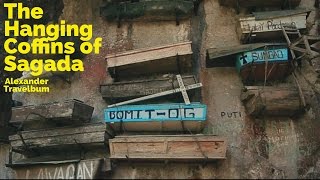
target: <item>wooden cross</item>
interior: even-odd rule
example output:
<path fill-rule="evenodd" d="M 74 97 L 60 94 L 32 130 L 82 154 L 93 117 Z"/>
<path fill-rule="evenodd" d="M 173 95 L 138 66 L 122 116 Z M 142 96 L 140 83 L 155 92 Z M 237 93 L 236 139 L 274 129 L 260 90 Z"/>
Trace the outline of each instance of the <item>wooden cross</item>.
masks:
<path fill-rule="evenodd" d="M 177 93 L 181 92 L 186 105 L 190 104 L 190 101 L 188 96 L 187 91 L 188 90 L 194 89 L 202 87 L 202 83 L 198 83 L 186 86 L 185 87 L 181 76 L 182 75 L 176 75 L 179 84 L 179 88 L 174 89 L 158 93 L 142 97 L 126 101 L 114 104 L 108 106 L 108 108 L 124 105 L 142 101 L 154 98 L 163 96 Z"/>

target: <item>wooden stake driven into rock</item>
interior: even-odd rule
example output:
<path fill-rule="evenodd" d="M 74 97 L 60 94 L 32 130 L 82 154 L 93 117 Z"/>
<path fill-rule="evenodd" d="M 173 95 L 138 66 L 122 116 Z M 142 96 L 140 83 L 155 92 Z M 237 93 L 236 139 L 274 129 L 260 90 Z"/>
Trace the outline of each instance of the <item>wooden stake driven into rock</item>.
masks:
<path fill-rule="evenodd" d="M 198 88 L 202 87 L 202 83 L 198 83 L 186 86 L 185 87 L 181 76 L 182 75 L 178 75 L 176 76 L 180 87 L 175 89 L 162 92 L 146 96 L 130 100 L 119 103 L 113 104 L 108 106 L 108 108 L 124 105 L 129 104 L 136 102 L 140 102 L 141 101 L 150 99 L 167 95 L 176 93 L 181 92 L 184 99 L 185 104 L 190 104 L 190 101 L 188 95 L 186 91 L 189 90 Z"/>

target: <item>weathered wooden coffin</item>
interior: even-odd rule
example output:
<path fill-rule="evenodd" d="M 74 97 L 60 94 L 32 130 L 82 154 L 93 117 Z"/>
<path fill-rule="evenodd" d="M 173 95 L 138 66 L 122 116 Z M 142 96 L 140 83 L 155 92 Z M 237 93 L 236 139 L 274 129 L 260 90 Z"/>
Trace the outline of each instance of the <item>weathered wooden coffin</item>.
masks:
<path fill-rule="evenodd" d="M 91 159 L 81 160 L 77 159 L 73 160 L 49 161 L 43 162 L 18 162 L 14 164 L 7 164 L 7 167 L 11 167 L 13 169 L 16 179 L 89 179 L 104 178 L 107 172 L 111 170 L 111 164 L 109 159 L 104 159 Z"/>
<path fill-rule="evenodd" d="M 104 123 L 97 123 L 95 124 L 88 124 L 84 126 L 78 127 L 66 127 L 42 130 L 24 131 L 21 132 L 21 136 L 17 134 L 9 137 L 10 144 L 14 150 L 22 154 L 27 153 L 25 154 L 31 153 L 28 151 L 36 150 L 38 153 L 41 149 L 44 151 L 54 149 L 56 150 L 65 148 L 66 149 L 71 150 L 71 147 L 79 148 L 79 145 L 84 146 L 98 146 L 103 145 L 105 139 L 105 135 L 106 127 Z"/>
<path fill-rule="evenodd" d="M 266 80 L 273 80 L 282 79 L 287 76 L 290 72 L 290 67 L 288 49 L 283 46 L 265 46 L 264 48 L 260 48 L 250 51 L 243 52 L 238 54 L 236 58 L 236 67 L 241 76 L 243 80 L 264 80 L 266 77 Z M 267 66 L 267 71 L 265 70 Z"/>
<path fill-rule="evenodd" d="M 192 55 L 191 42 L 182 43 L 165 46 L 144 49 L 140 49 L 116 54 L 111 54 L 106 57 L 108 68 L 110 75 L 114 78 L 129 77 L 143 75 L 147 75 L 161 73 L 175 73 L 179 72 L 181 74 L 186 73 L 190 73 L 192 70 L 192 62 L 191 57 Z"/>
<path fill-rule="evenodd" d="M 181 104 L 162 104 L 140 105 L 135 105 L 121 106 L 113 108 L 109 108 L 105 110 L 105 120 L 114 130 L 118 131 L 122 130 L 127 131 L 187 131 L 199 131 L 203 128 L 206 117 L 207 108 L 206 105 L 198 103 L 193 103 L 189 105 Z"/>
<path fill-rule="evenodd" d="M 264 115 L 265 116 L 292 116 L 297 115 L 302 112 L 303 112 L 304 108 L 303 104 L 300 97 L 298 87 L 275 87 L 265 86 L 267 87 L 259 86 L 247 86 L 241 95 L 241 99 L 245 105 L 247 113 L 251 115 L 256 117 Z M 306 100 L 307 105 L 308 103 L 308 97 L 310 94 L 310 92 L 306 91 L 304 93 L 304 97 Z"/>
<path fill-rule="evenodd" d="M 282 26 L 292 26 L 298 29 L 306 29 L 306 21 L 308 16 L 310 12 L 309 10 L 283 10 L 281 11 L 256 12 L 254 12 L 250 15 L 243 17 L 239 17 L 238 33 L 240 40 L 244 43 L 256 41 L 270 41 L 280 38 L 278 37 L 283 37 L 282 30 Z"/>
<path fill-rule="evenodd" d="M 81 101 L 73 99 L 75 100 L 67 100 L 63 102 L 58 102 L 36 105 L 25 106 L 17 107 L 12 108 L 12 116 L 10 122 L 11 124 L 15 125 L 23 123 L 26 124 L 30 122 L 42 120 L 53 120 L 58 121 L 63 124 L 69 124 L 89 122 L 91 118 L 94 108 L 86 104 Z"/>
<path fill-rule="evenodd" d="M 118 82 L 110 84 L 102 85 L 100 87 L 100 91 L 104 99 L 111 102 L 112 101 L 117 101 L 115 102 L 122 101 L 132 99 L 144 96 L 150 95 L 177 88 L 179 88 L 179 85 L 175 76 L 167 76 L 169 77 L 165 77 L 156 79 L 148 79 L 136 81 Z M 191 75 L 189 76 L 182 76 L 183 80 L 183 82 L 185 86 L 195 84 L 197 83 L 196 77 Z"/>
<path fill-rule="evenodd" d="M 302 0 L 267 0 L 269 1 L 261 0 L 219 0 L 220 5 L 237 8 L 237 7 L 242 8 L 249 8 L 256 7 L 260 8 L 265 7 L 272 7 L 285 8 L 290 9 L 295 7 L 299 5 L 301 1 Z"/>
<path fill-rule="evenodd" d="M 102 7 L 100 9 L 100 14 L 108 20 L 111 21 L 117 21 L 122 20 L 126 21 L 135 20 L 135 21 L 142 20 L 171 20 L 182 19 L 186 18 L 191 17 L 191 15 L 194 10 L 194 4 L 193 0 L 177 0 L 173 1 L 167 0 L 141 0 L 136 2 L 126 1 L 116 1 L 107 3 Z"/>
<path fill-rule="evenodd" d="M 226 142 L 223 138 L 210 135 L 169 135 L 165 136 L 117 136 L 113 139 L 109 139 L 110 155 L 110 160 L 126 160 L 128 159 L 133 160 L 169 160 L 176 161 L 174 160 L 201 161 L 209 161 L 222 159 L 226 159 Z"/>

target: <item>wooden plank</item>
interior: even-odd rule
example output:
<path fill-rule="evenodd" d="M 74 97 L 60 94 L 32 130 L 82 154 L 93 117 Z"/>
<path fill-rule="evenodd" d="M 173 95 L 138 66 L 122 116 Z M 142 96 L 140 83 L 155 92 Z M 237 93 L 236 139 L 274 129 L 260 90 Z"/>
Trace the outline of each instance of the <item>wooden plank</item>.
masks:
<path fill-rule="evenodd" d="M 105 173 L 111 170 L 111 165 L 109 159 L 86 159 L 88 160 L 58 161 L 45 162 L 31 165 L 26 164 L 24 165 L 22 164 L 11 167 L 13 168 L 15 174 L 15 178 L 20 179 L 92 179 L 101 178 L 106 175 Z"/>
<path fill-rule="evenodd" d="M 32 121 L 47 120 L 53 120 L 58 121 L 63 124 L 72 124 L 78 121 L 81 123 L 90 121 L 94 108 L 88 105 L 87 105 L 80 101 L 76 100 L 68 100 L 63 102 L 57 102 L 45 104 L 27 106 L 15 107 L 12 110 L 12 115 L 10 123 L 15 125 Z"/>
<path fill-rule="evenodd" d="M 306 21 L 308 14 L 307 12 L 301 12 L 297 14 L 291 14 L 287 16 L 272 17 L 268 18 L 266 17 L 259 19 L 257 19 L 258 14 L 248 16 L 242 17 L 239 18 L 239 24 L 238 29 L 239 35 L 241 40 L 247 39 L 249 35 L 253 37 L 258 41 L 261 40 L 271 40 L 275 38 L 282 37 L 282 32 L 281 34 L 282 29 L 281 25 L 295 26 L 298 29 L 305 29 L 306 27 Z M 268 12 L 268 15 L 272 16 L 272 13 Z M 262 13 L 258 15 L 263 16 Z M 275 14 L 278 11 L 274 11 Z"/>
<path fill-rule="evenodd" d="M 297 114 L 303 112 L 304 107 L 299 96 L 299 92 L 297 87 L 268 87 L 262 88 L 264 87 L 255 86 L 257 87 L 250 87 L 246 90 L 242 92 L 241 97 L 242 101 L 243 101 L 247 111 L 249 115 L 258 116 L 264 115 L 267 116 L 292 116 Z M 310 96 L 310 92 L 304 91 L 304 96 Z M 305 98 L 308 100 L 309 98 Z"/>
<path fill-rule="evenodd" d="M 281 46 L 266 46 L 265 48 L 261 48 L 251 51 L 240 53 L 236 56 L 236 65 L 237 69 L 240 73 L 243 80 L 264 80 L 267 76 L 267 80 L 272 80 L 281 79 L 285 77 L 290 73 L 290 69 L 288 49 Z M 267 67 L 267 72 L 266 69 L 266 63 L 268 60 Z"/>
<path fill-rule="evenodd" d="M 192 63 L 191 59 L 192 55 L 191 42 L 182 43 L 152 48 L 141 49 L 125 52 L 123 53 L 111 54 L 106 57 L 109 72 L 112 77 L 126 77 L 142 75 L 150 74 L 165 73 L 175 73 L 180 71 L 180 73 L 186 73 L 191 72 L 192 68 Z"/>
<path fill-rule="evenodd" d="M 108 105 L 108 108 L 120 106 L 133 103 L 138 102 L 155 98 L 164 96 L 181 92 L 179 87 L 176 89 L 170 90 L 154 94 L 138 98 L 126 101 L 123 102 L 110 105 Z M 188 85 L 186 88 L 186 90 L 190 90 L 202 87 L 202 83 L 196 83 L 198 84 Z"/>
<path fill-rule="evenodd" d="M 89 124 L 84 126 L 78 127 L 67 127 L 51 129 L 42 130 L 26 131 L 22 131 L 21 134 L 25 143 L 28 147 L 28 149 L 39 149 L 47 147 L 55 147 L 71 145 L 86 144 L 95 144 L 103 143 L 105 139 L 105 133 L 106 127 L 104 123 L 99 123 L 95 124 Z M 9 137 L 10 142 L 11 146 L 15 149 L 21 150 L 25 150 L 25 146 L 21 139 L 20 135 L 17 134 Z"/>
<path fill-rule="evenodd" d="M 209 160 L 226 159 L 226 141 L 222 138 L 214 136 L 208 135 L 174 135 L 170 136 L 118 136 L 113 139 L 109 139 L 110 155 L 110 160 L 124 160 L 128 159 L 133 160 L 186 160 L 192 161 L 201 160 Z"/>
<path fill-rule="evenodd" d="M 266 1 L 256 0 L 219 0 L 220 5 L 237 8 L 238 4 L 241 8 L 258 7 L 262 8 L 265 7 L 277 7 L 279 8 L 284 7 L 290 9 L 295 7 L 299 5 L 301 1 L 302 0 L 285 0 L 287 1 L 281 0 L 270 0 Z"/>
<path fill-rule="evenodd" d="M 207 106 L 203 104 L 197 103 L 193 103 L 189 105 L 181 104 L 160 104 L 121 106 L 119 107 L 109 108 L 105 110 L 105 121 L 112 127 L 116 130 L 135 131 L 197 131 L 201 130 L 206 119 Z"/>
<path fill-rule="evenodd" d="M 174 76 L 167 76 L 169 77 L 165 77 L 156 79 L 146 79 L 138 81 L 118 82 L 110 84 L 102 85 L 100 87 L 100 91 L 104 99 L 108 101 L 122 101 L 126 100 L 140 97 L 150 95 L 161 92 L 177 88 L 179 87 L 177 80 Z M 186 86 L 197 83 L 196 77 L 192 75 L 185 75 L 187 76 L 182 76 L 183 82 Z"/>

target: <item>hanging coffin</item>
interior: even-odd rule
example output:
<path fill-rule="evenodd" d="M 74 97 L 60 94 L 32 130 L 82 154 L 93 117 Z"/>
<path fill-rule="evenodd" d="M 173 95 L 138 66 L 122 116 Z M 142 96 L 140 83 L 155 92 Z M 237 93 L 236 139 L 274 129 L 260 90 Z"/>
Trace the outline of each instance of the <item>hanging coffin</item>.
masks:
<path fill-rule="evenodd" d="M 263 116 L 261 115 L 268 116 L 291 116 L 296 115 L 304 111 L 304 106 L 301 99 L 301 95 L 306 102 L 306 107 L 309 103 L 308 102 L 312 95 L 309 91 L 302 91 L 302 96 L 299 92 L 298 87 L 275 87 L 265 86 L 267 87 L 259 86 L 247 86 L 244 90 L 241 95 L 241 99 L 245 105 L 247 113 L 253 116 Z"/>
<path fill-rule="evenodd" d="M 160 20 L 173 20 L 182 19 L 186 18 L 191 17 L 192 13 L 194 10 L 194 4 L 193 0 L 177 0 L 173 1 L 169 0 L 141 0 L 137 2 L 125 1 L 121 1 L 123 2 L 116 1 L 112 3 L 107 3 L 102 7 L 100 9 L 100 14 L 108 20 L 111 21 L 118 21 L 125 20 L 123 21 L 153 20 L 151 21 Z"/>
<path fill-rule="evenodd" d="M 117 136 L 113 139 L 109 139 L 110 155 L 110 160 L 152 160 L 156 161 L 169 160 L 176 161 L 180 160 L 191 161 L 209 161 L 222 159 L 226 159 L 226 141 L 222 138 L 216 136 L 208 135 L 178 135 L 156 136 L 145 136 Z"/>
<path fill-rule="evenodd" d="M 237 8 L 251 8 L 255 7 L 259 8 L 268 7 L 273 7 L 290 9 L 295 7 L 299 5 L 301 1 L 302 0 L 270 0 L 266 1 L 262 0 L 219 0 L 220 5 Z"/>
<path fill-rule="evenodd" d="M 104 123 L 97 123 L 95 124 L 87 124 L 83 126 L 57 128 L 40 130 L 24 131 L 20 132 L 21 134 L 14 135 L 9 137 L 10 144 L 15 151 L 26 155 L 34 153 L 45 152 L 45 153 L 57 151 L 58 152 L 62 149 L 68 149 L 68 151 L 79 149 L 79 147 L 100 147 L 104 145 L 105 139 L 105 135 L 106 127 Z"/>
<path fill-rule="evenodd" d="M 22 122 L 25 126 L 32 125 L 46 125 L 50 126 L 51 123 L 60 123 L 60 125 L 68 125 L 78 123 L 90 122 L 91 118 L 94 108 L 90 106 L 85 104 L 81 101 L 73 99 L 74 100 L 67 100 L 63 102 L 58 102 L 36 105 L 24 106 L 16 107 L 12 108 L 12 116 L 9 124 L 16 125 L 20 125 Z M 45 123 L 39 123 L 39 121 L 47 122 Z"/>
<path fill-rule="evenodd" d="M 161 73 L 175 73 L 179 72 L 179 74 L 184 73 L 190 73 L 192 69 L 192 65 L 191 58 L 192 55 L 191 42 L 186 42 L 177 44 L 152 48 L 142 49 L 125 52 L 123 53 L 111 54 L 106 57 L 108 68 L 110 75 L 114 78 L 130 77 L 134 77 L 140 75 L 147 75 Z"/>
<path fill-rule="evenodd" d="M 292 26 L 298 29 L 306 29 L 306 21 L 310 11 L 306 10 L 302 10 L 286 10 L 278 11 L 258 12 L 254 12 L 250 15 L 245 17 L 240 17 L 239 20 L 238 32 L 241 42 L 246 43 L 256 41 L 271 41 L 279 38 L 280 37 L 284 37 L 282 33 L 282 26 Z"/>
<path fill-rule="evenodd" d="M 237 54 L 242 53 L 247 51 L 251 51 L 268 46 L 280 46 L 278 45 L 284 46 L 287 44 L 283 43 L 254 43 L 252 44 L 244 44 L 240 45 L 230 46 L 215 48 L 211 48 L 207 49 L 207 56 L 206 67 L 235 67 L 236 63 Z"/>
<path fill-rule="evenodd" d="M 179 88 L 179 85 L 175 76 L 168 76 L 170 77 L 166 77 L 155 79 L 146 79 L 137 81 L 119 82 L 103 85 L 100 86 L 100 91 L 102 95 L 103 98 L 109 102 L 113 102 L 114 101 L 118 102 L 120 101 L 132 99 L 140 97 L 154 94 L 173 89 Z M 191 85 L 197 83 L 196 77 L 191 75 L 189 76 L 182 76 L 183 82 L 185 86 Z"/>
<path fill-rule="evenodd" d="M 192 131 L 197 132 L 201 131 L 204 125 L 206 118 L 207 106 L 199 103 L 193 103 L 189 105 L 181 104 L 162 104 L 140 105 L 134 105 L 122 106 L 111 108 L 105 109 L 105 119 L 106 123 L 116 131 L 187 131 L 185 132 Z"/>
<path fill-rule="evenodd" d="M 263 48 L 259 48 L 254 50 L 248 51 L 243 52 L 238 54 L 236 58 L 236 67 L 244 81 L 249 80 L 273 80 L 282 79 L 287 76 L 290 72 L 290 68 L 288 50 L 285 46 L 266 46 Z"/>

